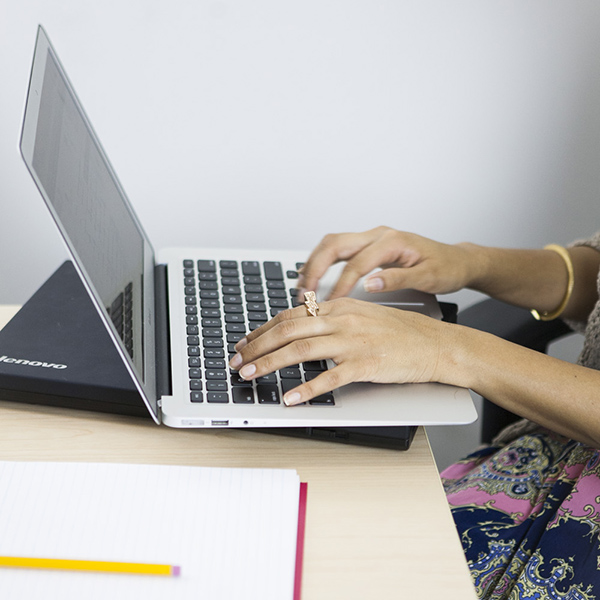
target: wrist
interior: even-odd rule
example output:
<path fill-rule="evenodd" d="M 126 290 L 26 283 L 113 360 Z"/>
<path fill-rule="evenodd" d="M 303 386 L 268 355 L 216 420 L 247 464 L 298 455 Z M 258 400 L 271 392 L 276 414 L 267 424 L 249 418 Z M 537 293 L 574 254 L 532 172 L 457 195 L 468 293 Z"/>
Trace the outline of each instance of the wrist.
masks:
<path fill-rule="evenodd" d="M 454 245 L 463 252 L 463 256 L 462 263 L 464 271 L 464 276 L 463 287 L 479 291 L 484 291 L 486 287 L 486 280 L 490 271 L 490 265 L 489 248 L 468 242 L 464 242 Z"/>
<path fill-rule="evenodd" d="M 473 368 L 479 359 L 484 341 L 480 336 L 488 335 L 471 328 L 455 324 L 445 323 L 440 344 L 441 352 L 437 367 L 436 382 L 472 389 L 477 389 L 477 368 Z"/>

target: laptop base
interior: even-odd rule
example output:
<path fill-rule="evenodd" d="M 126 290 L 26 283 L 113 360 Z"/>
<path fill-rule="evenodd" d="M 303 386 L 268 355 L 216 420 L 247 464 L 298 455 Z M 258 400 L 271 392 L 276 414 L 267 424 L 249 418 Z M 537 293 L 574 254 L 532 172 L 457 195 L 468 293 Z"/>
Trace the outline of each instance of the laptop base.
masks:
<path fill-rule="evenodd" d="M 149 413 L 96 311 L 72 263 L 67 260 L 23 306 L 15 316 L 0 332 L 0 401 L 19 402 L 149 418 Z M 258 432 L 400 450 L 408 450 L 417 427 L 310 427 L 253 429 Z"/>

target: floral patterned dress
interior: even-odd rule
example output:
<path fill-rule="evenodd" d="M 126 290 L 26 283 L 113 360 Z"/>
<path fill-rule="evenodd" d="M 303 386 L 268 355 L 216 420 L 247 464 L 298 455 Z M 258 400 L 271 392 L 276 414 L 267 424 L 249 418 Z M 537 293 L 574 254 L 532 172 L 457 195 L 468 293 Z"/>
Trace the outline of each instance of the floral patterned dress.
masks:
<path fill-rule="evenodd" d="M 478 450 L 459 462 L 447 468 L 442 474 L 445 490 L 467 559 L 478 596 L 487 600 L 600 600 L 600 450 L 563 437 L 529 423 L 521 423 L 529 433 L 512 437 L 504 433 L 502 441 Z M 586 324 L 569 323 L 585 334 L 584 348 L 578 362 L 591 368 L 600 369 L 600 302 L 595 308 Z M 592 238 L 578 243 L 600 249 L 600 233 Z"/>

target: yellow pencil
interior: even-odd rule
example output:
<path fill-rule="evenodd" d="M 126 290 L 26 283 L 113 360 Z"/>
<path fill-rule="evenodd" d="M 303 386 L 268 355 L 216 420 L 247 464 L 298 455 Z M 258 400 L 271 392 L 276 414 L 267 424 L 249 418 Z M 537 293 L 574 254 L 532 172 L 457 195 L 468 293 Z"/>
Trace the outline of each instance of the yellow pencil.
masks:
<path fill-rule="evenodd" d="M 181 573 L 181 568 L 176 566 L 157 564 L 83 560 L 61 559 L 35 558 L 0 556 L 0 567 L 17 568 L 66 570 L 87 571 L 149 575 L 178 577 Z"/>

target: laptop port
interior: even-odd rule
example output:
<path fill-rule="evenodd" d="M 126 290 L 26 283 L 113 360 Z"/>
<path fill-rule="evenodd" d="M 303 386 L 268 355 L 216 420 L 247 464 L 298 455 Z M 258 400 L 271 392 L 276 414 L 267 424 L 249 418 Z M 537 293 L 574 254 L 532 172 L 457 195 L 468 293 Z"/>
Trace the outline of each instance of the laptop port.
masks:
<path fill-rule="evenodd" d="M 230 425 L 229 424 L 229 420 L 211 420 L 211 425 L 214 426 L 221 427 Z"/>

